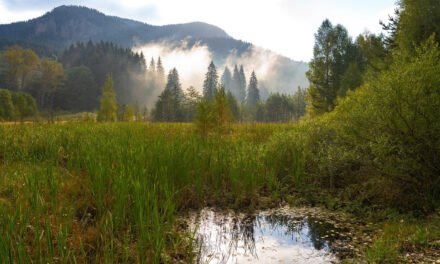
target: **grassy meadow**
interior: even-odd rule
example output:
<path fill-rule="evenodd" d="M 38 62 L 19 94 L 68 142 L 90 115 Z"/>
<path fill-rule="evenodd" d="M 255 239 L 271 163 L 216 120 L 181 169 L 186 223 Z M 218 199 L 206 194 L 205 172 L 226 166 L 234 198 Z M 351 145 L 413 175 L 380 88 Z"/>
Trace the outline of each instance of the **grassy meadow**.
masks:
<path fill-rule="evenodd" d="M 273 133 L 291 129 L 290 125 L 238 125 L 233 127 L 233 132 L 227 135 L 203 138 L 195 134 L 193 124 L 163 124 L 120 123 L 116 124 L 65 124 L 43 125 L 32 124 L 0 126 L 0 254 L 2 263 L 85 263 L 133 263 L 190 262 L 192 247 L 191 234 L 184 234 L 175 221 L 179 212 L 208 205 L 251 208 L 261 206 L 262 196 L 269 196 L 276 200 L 280 185 L 274 172 L 265 157 L 265 145 Z"/>
<path fill-rule="evenodd" d="M 201 136 L 194 124 L 164 123 L 102 123 L 6 124 L 0 126 L 0 258 L 2 263 L 192 263 L 196 253 L 193 234 L 189 233 L 178 219 L 186 211 L 207 206 L 245 210 L 274 207 L 283 202 L 294 204 L 320 205 L 334 210 L 347 211 L 362 219 L 379 223 L 378 235 L 365 249 L 363 259 L 370 263 L 394 263 L 410 252 L 427 252 L 435 256 L 440 230 L 439 217 L 417 217 L 419 211 L 402 206 L 402 201 L 414 201 L 414 196 L 406 196 L 406 190 L 368 165 L 368 160 L 360 156 L 365 163 L 360 165 L 349 148 L 336 140 L 330 114 L 327 118 L 290 124 L 232 124 L 228 131 Z M 426 204 L 425 199 L 416 204 Z"/>

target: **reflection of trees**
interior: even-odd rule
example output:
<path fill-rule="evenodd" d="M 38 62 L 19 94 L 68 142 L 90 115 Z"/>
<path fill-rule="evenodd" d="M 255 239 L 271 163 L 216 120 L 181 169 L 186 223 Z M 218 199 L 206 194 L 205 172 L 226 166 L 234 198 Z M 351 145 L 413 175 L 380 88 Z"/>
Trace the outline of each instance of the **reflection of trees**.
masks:
<path fill-rule="evenodd" d="M 290 236 L 293 243 L 298 242 L 298 238 L 303 244 L 311 246 L 318 250 L 329 248 L 331 249 L 331 245 L 324 239 L 324 235 L 328 234 L 330 230 L 335 229 L 332 224 L 323 222 L 313 218 L 296 218 L 291 216 L 279 214 L 264 215 L 228 216 L 223 215 L 217 216 L 214 214 L 213 222 L 218 226 L 218 233 L 215 239 L 216 247 L 214 253 L 211 248 L 200 247 L 200 253 L 213 259 L 216 252 L 221 253 L 221 258 L 220 263 L 227 263 L 230 258 L 238 253 L 239 248 L 243 248 L 245 254 L 249 254 L 257 259 L 256 240 L 255 233 L 259 230 L 267 228 L 271 231 L 277 232 L 281 231 L 285 236 Z M 336 236 L 330 236 L 326 239 L 330 241 L 341 238 Z M 203 244 L 207 238 L 199 237 L 199 243 Z M 203 235 L 210 236 L 210 230 L 204 230 Z"/>
<path fill-rule="evenodd" d="M 197 262 L 200 263 L 205 255 L 208 259 L 208 264 L 215 257 L 215 253 L 219 252 L 221 255 L 220 263 L 227 263 L 230 257 L 236 255 L 240 246 L 243 248 L 245 254 L 249 254 L 257 258 L 256 252 L 254 231 L 255 233 L 254 224 L 258 222 L 256 216 L 248 215 L 241 217 L 233 217 L 222 215 L 218 216 L 214 216 L 213 222 L 218 226 L 218 233 L 215 238 L 215 249 L 211 248 L 207 245 L 205 243 L 210 240 L 212 234 L 207 230 L 203 230 L 207 232 L 201 232 L 197 238 L 198 242 L 198 257 Z M 200 218 L 196 218 L 196 221 L 200 222 Z"/>

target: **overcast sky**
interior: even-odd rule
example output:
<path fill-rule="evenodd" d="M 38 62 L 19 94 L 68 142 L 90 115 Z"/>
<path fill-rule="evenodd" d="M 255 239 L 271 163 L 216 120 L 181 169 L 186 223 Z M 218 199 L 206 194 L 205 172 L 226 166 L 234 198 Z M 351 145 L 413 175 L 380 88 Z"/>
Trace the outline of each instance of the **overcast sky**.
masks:
<path fill-rule="evenodd" d="M 350 35 L 355 36 L 367 30 L 376 33 L 381 31 L 379 20 L 386 20 L 388 14 L 392 14 L 396 0 L 86 0 L 69 1 L 57 0 L 0 0 L 0 24 L 25 20 L 39 16 L 59 5 L 82 5 L 97 9 L 107 14 L 133 19 L 156 25 L 171 24 L 198 21 L 206 22 L 221 27 L 231 36 L 271 50 L 296 60 L 310 61 L 313 52 L 314 34 L 321 23 L 325 18 L 329 18 L 334 24 L 341 23 L 348 29 Z"/>

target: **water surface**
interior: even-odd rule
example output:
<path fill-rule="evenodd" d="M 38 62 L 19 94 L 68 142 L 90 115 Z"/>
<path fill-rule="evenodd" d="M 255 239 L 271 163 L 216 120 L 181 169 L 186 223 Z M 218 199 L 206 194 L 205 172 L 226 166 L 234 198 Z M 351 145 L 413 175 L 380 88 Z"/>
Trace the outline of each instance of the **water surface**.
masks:
<path fill-rule="evenodd" d="M 231 263 L 332 263 L 338 263 L 337 251 L 342 249 L 337 245 L 346 244 L 351 240 L 344 228 L 340 226 L 335 226 L 334 221 L 326 217 L 308 213 L 303 210 L 285 209 L 265 211 L 253 214 L 248 214 L 229 212 L 220 212 L 210 209 L 205 209 L 192 215 L 190 221 L 198 242 L 198 263 L 226 264 Z"/>

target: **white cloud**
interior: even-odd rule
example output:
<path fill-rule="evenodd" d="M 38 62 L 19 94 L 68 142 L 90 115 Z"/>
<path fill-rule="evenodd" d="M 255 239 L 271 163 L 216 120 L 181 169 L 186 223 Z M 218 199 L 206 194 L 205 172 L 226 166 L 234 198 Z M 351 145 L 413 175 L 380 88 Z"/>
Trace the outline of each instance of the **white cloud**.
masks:
<path fill-rule="evenodd" d="M 13 22 L 18 21 L 22 21 L 31 19 L 37 17 L 41 15 L 41 11 L 31 9 L 18 12 L 15 12 L 8 9 L 4 3 L 0 1 L 0 24 L 4 24 Z"/>

